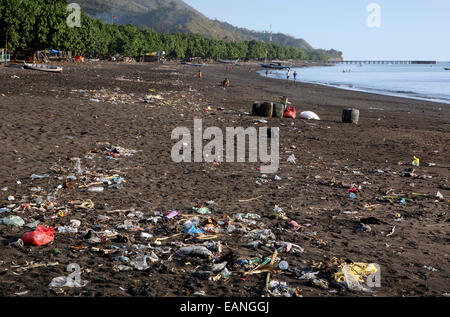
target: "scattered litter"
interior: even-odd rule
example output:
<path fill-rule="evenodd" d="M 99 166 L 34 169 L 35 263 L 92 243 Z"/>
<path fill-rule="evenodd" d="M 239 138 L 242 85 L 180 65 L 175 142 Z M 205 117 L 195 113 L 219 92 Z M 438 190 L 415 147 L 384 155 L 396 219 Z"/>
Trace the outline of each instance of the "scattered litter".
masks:
<path fill-rule="evenodd" d="M 296 158 L 294 154 L 293 154 L 289 156 L 287 160 L 290 164 L 291 163 L 295 164 L 296 162 Z"/>
<path fill-rule="evenodd" d="M 433 268 L 434 267 L 424 265 L 423 268 L 424 268 L 430 271 L 434 272 L 438 272 L 440 270 Z"/>
<path fill-rule="evenodd" d="M 207 207 L 203 207 L 199 208 L 194 207 L 191 209 L 197 213 L 202 215 L 211 214 L 211 212 Z"/>

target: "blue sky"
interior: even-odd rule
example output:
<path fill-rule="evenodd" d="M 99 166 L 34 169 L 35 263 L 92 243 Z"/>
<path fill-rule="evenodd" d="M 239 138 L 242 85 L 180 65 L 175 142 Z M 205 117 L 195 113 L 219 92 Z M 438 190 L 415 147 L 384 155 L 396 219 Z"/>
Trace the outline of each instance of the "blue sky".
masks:
<path fill-rule="evenodd" d="M 382 60 L 397 59 L 420 59 L 444 61 L 450 61 L 450 0 L 287 0 L 281 1 L 263 0 L 183 0 L 188 4 L 210 18 L 228 22 L 233 25 L 259 31 L 269 31 L 271 23 L 274 33 L 280 32 L 304 39 L 316 48 L 335 49 L 343 51 L 345 59 L 378 59 Z M 377 28 L 372 28 L 367 25 L 367 18 L 371 13 L 366 10 L 370 3 L 377 3 L 381 9 L 381 26 Z"/>

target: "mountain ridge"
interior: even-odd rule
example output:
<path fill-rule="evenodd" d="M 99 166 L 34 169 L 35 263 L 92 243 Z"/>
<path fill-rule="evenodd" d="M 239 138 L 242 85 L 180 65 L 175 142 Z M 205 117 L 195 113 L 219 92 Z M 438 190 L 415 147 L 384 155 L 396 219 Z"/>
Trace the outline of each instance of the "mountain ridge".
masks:
<path fill-rule="evenodd" d="M 81 7 L 87 14 L 95 18 L 99 18 L 106 23 L 112 23 L 112 16 L 117 16 L 113 23 L 120 24 L 132 24 L 142 28 L 149 28 L 154 30 L 159 33 L 189 33 L 198 34 L 206 37 L 211 38 L 229 41 L 238 41 L 253 40 L 269 42 L 269 32 L 260 32 L 234 26 L 226 22 L 210 19 L 181 0 L 77 0 Z M 272 42 L 284 46 L 289 46 L 299 48 L 309 53 L 326 54 L 331 59 L 342 59 L 342 52 L 333 49 L 329 50 L 319 49 L 315 49 L 305 40 L 281 33 L 274 33 Z"/>

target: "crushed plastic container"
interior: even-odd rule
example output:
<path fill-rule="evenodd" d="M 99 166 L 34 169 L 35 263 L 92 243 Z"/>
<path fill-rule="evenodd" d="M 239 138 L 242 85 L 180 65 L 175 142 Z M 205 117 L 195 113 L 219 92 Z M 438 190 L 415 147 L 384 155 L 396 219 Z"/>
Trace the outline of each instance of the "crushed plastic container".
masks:
<path fill-rule="evenodd" d="M 188 255 L 193 256 L 208 257 L 212 257 L 213 255 L 211 251 L 209 250 L 204 246 L 190 246 L 188 247 L 183 247 L 179 249 L 179 250 L 175 252 L 180 255 L 184 255 L 186 256 Z"/>

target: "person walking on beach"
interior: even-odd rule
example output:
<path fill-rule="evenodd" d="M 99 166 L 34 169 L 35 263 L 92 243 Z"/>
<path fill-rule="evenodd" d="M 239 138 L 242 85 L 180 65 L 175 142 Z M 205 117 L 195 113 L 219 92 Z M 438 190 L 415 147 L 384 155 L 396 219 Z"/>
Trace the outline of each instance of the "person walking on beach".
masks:
<path fill-rule="evenodd" d="M 201 79 L 203 78 L 203 75 L 201 71 L 199 70 L 198 74 L 198 78 Z"/>
<path fill-rule="evenodd" d="M 265 73 L 266 73 L 266 78 L 268 78 L 269 72 L 267 69 Z"/>
<path fill-rule="evenodd" d="M 291 79 L 290 78 L 290 70 L 288 70 L 287 73 L 287 80 Z"/>
<path fill-rule="evenodd" d="M 293 74 L 294 78 L 294 84 L 296 81 L 297 77 L 297 73 L 295 70 Z"/>
<path fill-rule="evenodd" d="M 230 82 L 228 78 L 224 78 L 226 79 L 222 82 L 223 87 L 225 88 L 229 86 Z"/>

